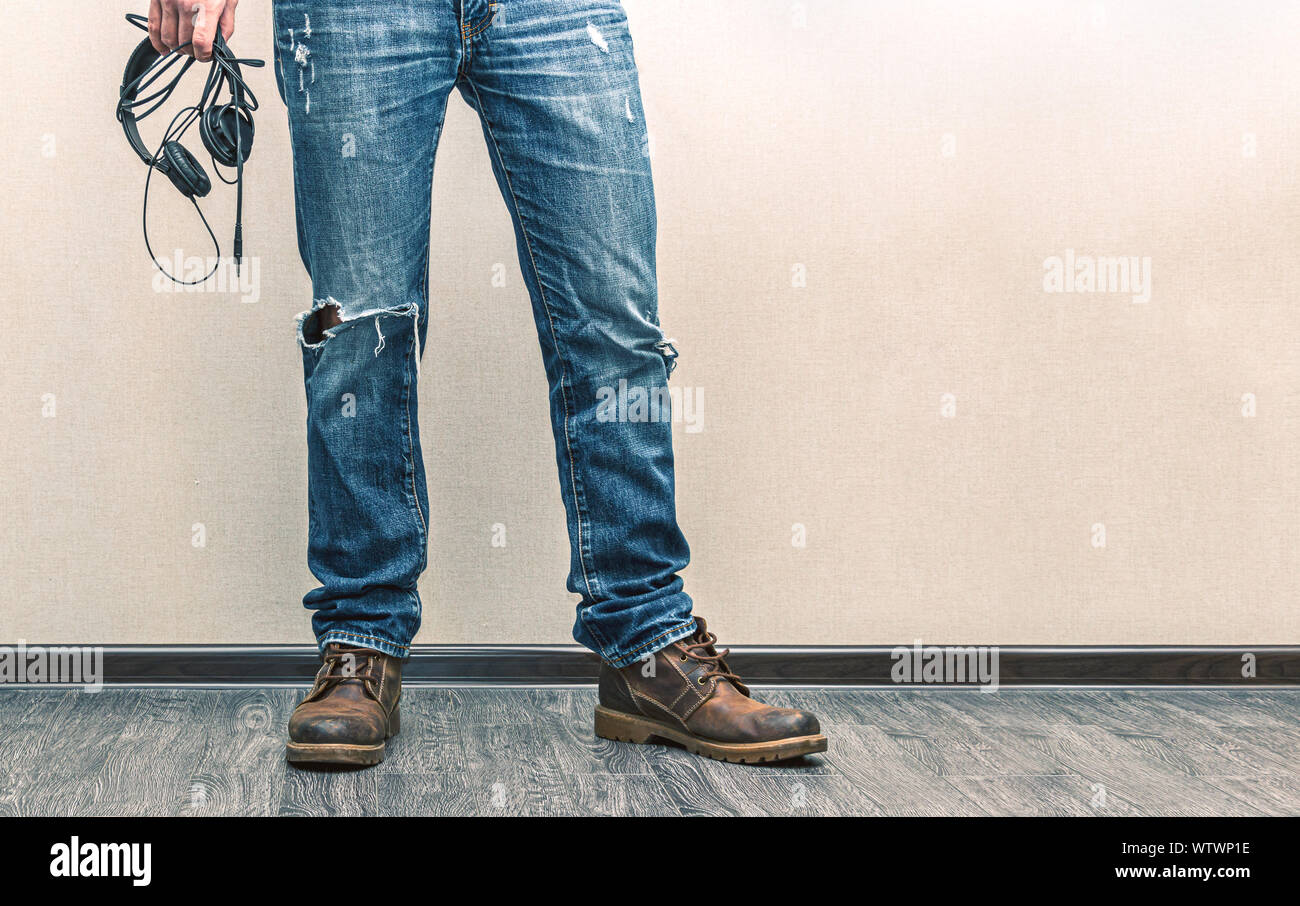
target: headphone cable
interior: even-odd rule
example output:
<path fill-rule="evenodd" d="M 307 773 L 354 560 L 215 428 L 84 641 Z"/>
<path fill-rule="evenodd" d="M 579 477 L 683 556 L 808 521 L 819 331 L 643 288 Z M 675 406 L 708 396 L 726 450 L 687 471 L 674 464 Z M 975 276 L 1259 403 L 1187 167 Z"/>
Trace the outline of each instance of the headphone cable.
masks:
<path fill-rule="evenodd" d="M 219 244 L 211 227 L 205 216 L 192 196 L 186 196 L 194 207 L 213 242 L 216 255 L 213 267 L 200 279 L 187 281 L 178 278 L 166 270 L 158 260 L 150 244 L 147 227 L 147 205 L 151 178 L 163 149 L 169 141 L 176 140 L 191 126 L 200 109 L 192 106 L 183 109 L 176 114 L 164 135 L 163 139 L 148 166 L 142 205 L 142 230 L 147 251 L 156 267 L 166 276 L 174 282 L 181 285 L 196 285 L 207 281 L 216 271 L 220 264 L 221 256 Z M 172 139 L 172 133 L 177 121 L 184 116 L 189 117 Z"/>
<path fill-rule="evenodd" d="M 238 70 L 239 66 L 260 67 L 265 65 L 264 60 L 236 58 L 218 29 L 214 38 L 211 65 L 198 103 L 179 111 L 169 125 L 158 148 L 149 161 L 142 206 L 142 226 L 146 247 L 155 266 L 173 282 L 183 285 L 194 285 L 207 281 L 216 271 L 221 259 L 219 244 L 209 223 L 192 195 L 187 195 L 214 243 L 216 262 L 202 279 L 190 281 L 180 280 L 163 268 L 152 250 L 147 231 L 147 204 L 152 172 L 159 167 L 163 151 L 169 141 L 178 141 L 196 119 L 202 119 L 211 99 L 214 103 L 228 84 L 235 116 L 235 141 L 233 150 L 236 172 L 235 182 L 237 195 L 233 250 L 237 277 L 241 273 L 242 250 L 242 208 L 244 155 L 242 145 L 242 114 L 250 115 L 260 107 L 256 96 Z M 190 40 L 161 55 L 143 72 L 121 89 L 117 115 L 120 122 L 125 111 L 133 111 L 155 101 L 148 109 L 134 116 L 138 123 L 165 104 L 196 59 L 192 57 L 185 61 L 173 77 L 155 92 L 142 98 L 137 95 L 151 87 L 180 59 L 180 51 L 193 44 Z M 148 32 L 147 18 L 138 14 L 127 14 L 126 21 Z M 222 182 L 231 184 L 220 171 L 216 157 L 212 155 L 213 170 Z M 133 100 L 126 101 L 127 94 L 137 94 Z M 183 119 L 178 130 L 177 121 Z"/>

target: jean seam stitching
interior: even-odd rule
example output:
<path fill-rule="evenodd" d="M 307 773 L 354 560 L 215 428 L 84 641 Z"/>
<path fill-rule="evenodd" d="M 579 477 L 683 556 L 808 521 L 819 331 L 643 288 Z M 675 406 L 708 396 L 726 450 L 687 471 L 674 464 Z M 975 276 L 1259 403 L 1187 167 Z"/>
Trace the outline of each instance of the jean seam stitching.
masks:
<path fill-rule="evenodd" d="M 410 403 L 412 396 L 410 374 L 410 357 L 417 356 L 419 313 L 417 305 L 416 316 L 413 320 L 411 344 L 409 355 L 405 357 L 403 366 L 405 425 L 407 439 L 406 464 L 410 471 L 410 488 L 413 511 L 416 515 L 420 531 L 420 559 L 422 564 L 427 560 L 428 530 L 419 500 L 415 458 L 414 441 L 411 428 Z M 406 591 L 411 597 L 417 613 L 417 621 L 420 608 L 419 596 L 417 590 L 411 589 Z"/>
<path fill-rule="evenodd" d="M 325 635 L 323 639 L 327 641 L 333 637 L 344 637 L 350 639 L 382 642 L 404 651 L 409 651 L 410 646 L 401 644 L 394 642 L 390 639 L 378 636 L 373 636 L 350 632 L 346 630 L 330 630 Z"/>
<path fill-rule="evenodd" d="M 404 357 L 403 373 L 404 387 L 405 430 L 407 441 L 405 462 L 410 471 L 410 487 L 413 510 L 417 516 L 422 536 L 422 543 L 427 545 L 427 525 L 419 502 L 416 478 L 414 442 L 412 434 L 410 413 L 411 387 L 409 357 Z M 413 323 L 413 334 L 411 342 L 410 356 L 416 355 L 415 345 L 418 332 L 418 308 Z"/>
<path fill-rule="evenodd" d="M 465 39 L 471 39 L 484 31 L 491 25 L 494 20 L 498 3 L 489 3 L 489 13 L 480 23 L 477 27 L 471 26 L 462 26 L 463 35 Z M 473 28 L 472 32 L 465 30 Z"/>
<path fill-rule="evenodd" d="M 596 595 L 592 588 L 592 579 L 586 565 L 587 553 L 584 542 L 583 524 L 584 508 L 577 484 L 573 450 L 569 429 L 570 412 L 568 398 L 568 369 L 555 328 L 553 316 L 544 289 L 526 224 L 513 188 L 513 182 L 476 86 L 470 78 L 466 77 L 466 82 L 474 93 L 485 128 L 491 140 L 502 170 L 524 241 L 552 338 L 561 366 L 560 372 L 561 394 L 564 410 L 564 438 L 569 461 L 570 481 L 578 517 L 577 524 L 579 560 L 588 594 L 595 601 Z M 604 638 L 580 611 L 580 617 L 602 648 L 607 648 L 608 644 Z M 595 573 L 594 564 L 591 573 Z"/>
<path fill-rule="evenodd" d="M 695 624 L 693 619 L 692 621 L 674 629 L 667 630 L 643 644 L 620 655 L 619 660 L 623 660 L 629 658 L 634 658 L 635 655 L 647 647 L 654 644 L 664 637 L 684 629 L 688 630 L 693 629 Z M 689 631 L 685 635 L 680 636 L 678 640 L 685 637 L 690 634 Z"/>

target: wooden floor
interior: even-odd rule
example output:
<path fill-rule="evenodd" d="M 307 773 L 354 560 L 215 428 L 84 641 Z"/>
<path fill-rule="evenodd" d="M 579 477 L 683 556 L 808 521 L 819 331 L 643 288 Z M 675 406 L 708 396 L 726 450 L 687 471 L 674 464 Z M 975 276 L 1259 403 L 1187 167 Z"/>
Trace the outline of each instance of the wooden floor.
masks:
<path fill-rule="evenodd" d="M 594 738 L 591 728 L 592 689 L 407 688 L 402 699 L 402 729 L 383 764 L 369 770 L 300 770 L 284 762 L 284 725 L 302 689 L 235 690 L 116 689 L 93 694 L 56 690 L 0 692 L 0 814 L 7 815 L 1063 815 L 1209 815 L 1300 814 L 1300 691 L 1004 690 L 992 695 L 962 690 L 760 690 L 759 697 L 777 705 L 799 705 L 818 713 L 830 738 L 830 752 L 786 765 L 750 767 L 704 760 L 677 748 L 620 744 Z"/>

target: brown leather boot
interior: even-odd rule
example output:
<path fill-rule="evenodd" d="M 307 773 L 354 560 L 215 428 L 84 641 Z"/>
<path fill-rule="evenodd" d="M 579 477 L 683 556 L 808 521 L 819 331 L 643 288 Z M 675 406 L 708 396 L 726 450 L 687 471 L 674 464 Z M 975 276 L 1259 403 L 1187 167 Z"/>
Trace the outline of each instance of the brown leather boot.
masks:
<path fill-rule="evenodd" d="M 595 712 L 595 734 L 603 738 L 640 743 L 666 739 L 680 743 L 693 753 L 735 763 L 754 763 L 787 759 L 828 750 L 816 716 L 799 710 L 772 707 L 752 699 L 748 689 L 728 667 L 724 659 L 730 650 L 716 651 L 716 635 L 709 633 L 704 619 L 697 617 L 697 634 L 658 651 L 648 660 L 642 660 L 620 669 L 603 663 L 599 678 L 599 703 Z"/>
<path fill-rule="evenodd" d="M 287 757 L 290 762 L 314 762 L 371 765 L 383 761 L 386 740 L 400 731 L 401 661 L 371 649 L 329 644 L 324 652 L 324 662 L 311 691 L 295 709 L 290 719 Z"/>

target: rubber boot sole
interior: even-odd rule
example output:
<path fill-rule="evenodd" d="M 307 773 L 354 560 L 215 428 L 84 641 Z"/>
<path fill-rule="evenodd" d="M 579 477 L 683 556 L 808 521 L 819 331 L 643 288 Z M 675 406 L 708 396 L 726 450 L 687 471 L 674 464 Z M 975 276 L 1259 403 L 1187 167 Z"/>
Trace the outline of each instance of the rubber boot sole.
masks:
<path fill-rule="evenodd" d="M 752 764 L 785 760 L 827 751 L 828 745 L 827 736 L 820 734 L 764 742 L 740 744 L 716 742 L 699 738 L 666 724 L 637 715 L 632 715 L 599 706 L 595 708 L 595 732 L 598 737 L 618 741 L 646 744 L 665 739 L 678 743 L 694 754 L 733 763 Z"/>
<path fill-rule="evenodd" d="M 336 743 L 300 743 L 290 741 L 287 745 L 287 760 L 294 763 L 318 763 L 364 765 L 372 765 L 380 763 L 385 758 L 386 741 L 371 745 L 363 745 Z M 394 709 L 389 721 L 389 729 L 385 740 L 390 739 L 400 731 L 400 707 Z"/>

